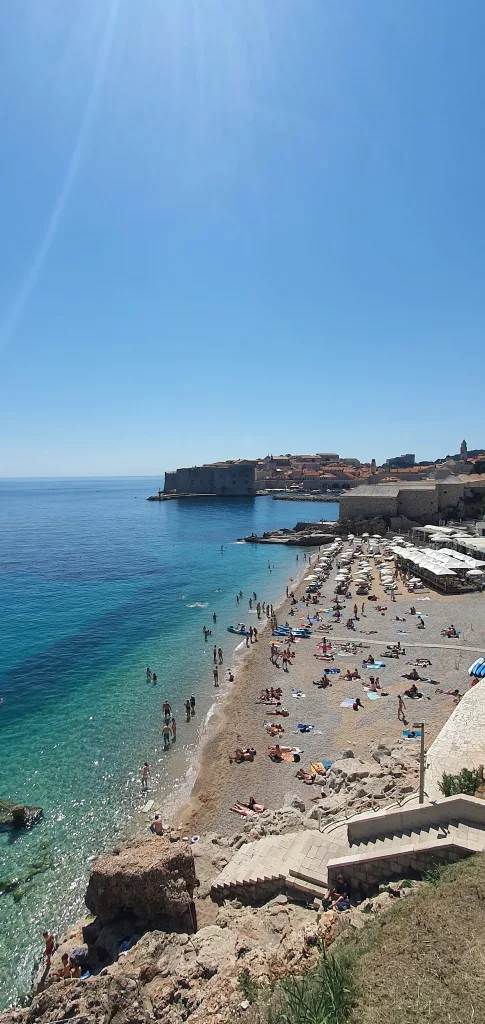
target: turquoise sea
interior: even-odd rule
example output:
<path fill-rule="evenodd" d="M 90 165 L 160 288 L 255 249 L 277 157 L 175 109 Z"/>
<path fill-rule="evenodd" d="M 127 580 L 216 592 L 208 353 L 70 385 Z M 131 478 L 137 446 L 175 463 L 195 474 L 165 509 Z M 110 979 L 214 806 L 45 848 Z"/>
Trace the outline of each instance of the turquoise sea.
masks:
<path fill-rule="evenodd" d="M 152 767 L 151 787 L 162 793 L 162 807 L 168 815 L 193 778 L 198 742 L 214 700 L 212 681 L 212 642 L 223 647 L 226 666 L 239 640 L 225 629 L 239 618 L 251 622 L 246 598 L 255 590 L 261 600 L 278 603 L 296 567 L 294 550 L 237 543 L 237 538 L 279 526 L 293 526 L 297 520 L 337 519 L 338 505 L 251 499 L 197 499 L 148 504 L 144 498 L 158 489 L 160 479 L 130 478 L 122 479 L 0 481 L 0 796 L 44 807 L 44 821 L 28 833 L 0 833 L 0 893 L 16 878 L 20 884 L 0 896 L 0 1009 L 27 997 L 42 944 L 42 931 L 46 926 L 58 933 L 82 913 L 84 886 L 90 858 L 128 833 L 144 801 L 140 792 L 140 767 L 146 758 Z M 160 735 L 161 703 L 166 696 L 171 701 L 178 723 L 177 745 L 164 755 Z M 194 693 L 198 712 L 190 724 L 184 723 L 183 700 Z M 147 664 L 158 673 L 158 686 L 147 685 L 145 671 Z M 213 627 L 213 636 L 204 644 L 202 626 Z M 241 588 L 245 599 L 237 607 L 235 597 Z"/>

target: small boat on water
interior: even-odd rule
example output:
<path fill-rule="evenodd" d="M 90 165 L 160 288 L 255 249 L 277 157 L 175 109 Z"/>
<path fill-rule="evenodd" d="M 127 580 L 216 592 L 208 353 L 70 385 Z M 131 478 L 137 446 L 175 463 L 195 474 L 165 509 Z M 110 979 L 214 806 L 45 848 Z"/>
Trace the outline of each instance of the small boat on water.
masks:
<path fill-rule="evenodd" d="M 249 631 L 243 623 L 238 623 L 237 626 L 231 625 L 227 627 L 227 631 L 231 633 L 245 636 L 249 635 Z"/>

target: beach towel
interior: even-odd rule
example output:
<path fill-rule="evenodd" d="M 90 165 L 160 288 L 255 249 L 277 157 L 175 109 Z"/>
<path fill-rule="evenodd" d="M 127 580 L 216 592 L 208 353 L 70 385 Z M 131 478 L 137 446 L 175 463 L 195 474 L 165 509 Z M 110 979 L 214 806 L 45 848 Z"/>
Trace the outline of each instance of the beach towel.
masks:
<path fill-rule="evenodd" d="M 397 630 L 396 633 L 396 635 L 409 635 L 409 631 Z"/>
<path fill-rule="evenodd" d="M 301 731 L 307 731 L 315 729 L 315 725 L 305 724 L 300 724 L 302 723 L 298 724 L 296 728 Z"/>
<path fill-rule="evenodd" d="M 310 765 L 310 771 L 316 774 L 321 775 L 325 775 L 327 771 L 331 766 L 332 762 L 328 760 L 324 760 L 326 761 L 312 762 Z"/>
<path fill-rule="evenodd" d="M 346 698 L 341 702 L 340 707 L 345 708 L 353 708 L 354 702 L 355 702 L 353 698 Z"/>
<path fill-rule="evenodd" d="M 380 699 L 380 694 L 370 691 L 372 692 L 367 692 L 367 697 L 368 695 L 369 700 L 374 701 Z"/>
<path fill-rule="evenodd" d="M 292 693 L 292 697 L 301 698 L 299 697 L 304 697 L 306 696 L 303 692 L 299 691 L 293 691 Z"/>
<path fill-rule="evenodd" d="M 326 670 L 327 674 L 340 674 L 341 669 L 333 667 L 335 668 L 330 668 Z"/>
<path fill-rule="evenodd" d="M 411 730 L 407 729 L 409 730 L 403 730 L 402 734 L 404 738 L 420 738 L 421 736 L 421 730 Z"/>
<path fill-rule="evenodd" d="M 385 663 L 381 661 L 374 661 L 372 664 L 368 665 L 363 665 L 363 668 L 367 669 L 371 671 L 377 668 L 381 669 L 385 667 Z"/>

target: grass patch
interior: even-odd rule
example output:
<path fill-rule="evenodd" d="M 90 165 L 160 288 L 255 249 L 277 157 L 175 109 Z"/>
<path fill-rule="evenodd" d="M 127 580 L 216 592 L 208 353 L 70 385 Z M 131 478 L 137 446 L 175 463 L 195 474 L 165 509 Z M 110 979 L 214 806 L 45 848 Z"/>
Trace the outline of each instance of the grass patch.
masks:
<path fill-rule="evenodd" d="M 353 1006 L 352 961 L 350 954 L 343 952 L 328 955 L 323 948 L 317 967 L 309 970 L 300 978 L 289 976 L 274 986 L 261 993 L 257 1008 L 257 1016 L 251 1019 L 256 1024 L 347 1024 Z"/>
<path fill-rule="evenodd" d="M 485 855 L 476 855 L 466 860 L 430 871 L 427 885 L 406 899 L 398 900 L 383 914 L 357 933 L 346 932 L 328 954 L 323 951 L 317 966 L 298 978 L 290 976 L 270 987 L 259 987 L 258 997 L 245 1016 L 246 1024 L 474 1024 L 485 1023 L 485 949 L 483 943 L 485 924 Z"/>
<path fill-rule="evenodd" d="M 485 921 L 485 856 L 478 855 L 433 873 L 432 883 L 406 901 L 399 902 L 373 924 L 361 932 L 352 945 L 357 956 L 354 966 L 355 1003 L 348 1024 L 457 1024 L 485 1021 L 485 951 L 483 945 Z"/>

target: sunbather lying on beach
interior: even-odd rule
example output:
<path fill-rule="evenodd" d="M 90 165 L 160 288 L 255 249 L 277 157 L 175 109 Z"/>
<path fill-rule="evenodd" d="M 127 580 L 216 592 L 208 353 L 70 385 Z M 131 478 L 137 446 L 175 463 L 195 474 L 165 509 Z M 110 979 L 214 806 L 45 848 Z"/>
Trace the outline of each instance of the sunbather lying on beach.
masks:
<path fill-rule="evenodd" d="M 281 747 L 278 743 L 273 747 L 268 748 L 268 756 L 273 760 L 282 760 L 282 755 L 291 753 L 292 748 L 288 746 Z"/>
<path fill-rule="evenodd" d="M 257 751 L 253 748 L 243 748 L 237 747 L 234 756 L 230 756 L 229 759 L 230 763 L 236 762 L 237 763 L 241 763 L 244 761 L 253 761 Z"/>
<path fill-rule="evenodd" d="M 235 802 L 229 809 L 229 810 L 244 816 L 251 816 L 255 813 L 260 813 L 264 811 L 264 805 L 256 803 L 254 796 L 251 795 L 247 803 L 241 802 Z"/>
<path fill-rule="evenodd" d="M 313 784 L 314 780 L 315 780 L 316 776 L 315 774 L 302 768 L 301 768 L 296 772 L 296 777 L 303 781 L 307 784 Z"/>
<path fill-rule="evenodd" d="M 280 724 L 276 723 L 265 723 L 264 727 L 268 734 L 273 737 L 278 736 L 284 733 L 284 728 Z"/>
<path fill-rule="evenodd" d="M 272 711 L 268 710 L 267 714 L 269 715 L 276 716 L 288 717 L 289 713 L 290 712 L 286 709 L 282 708 L 277 708 L 276 710 Z"/>

